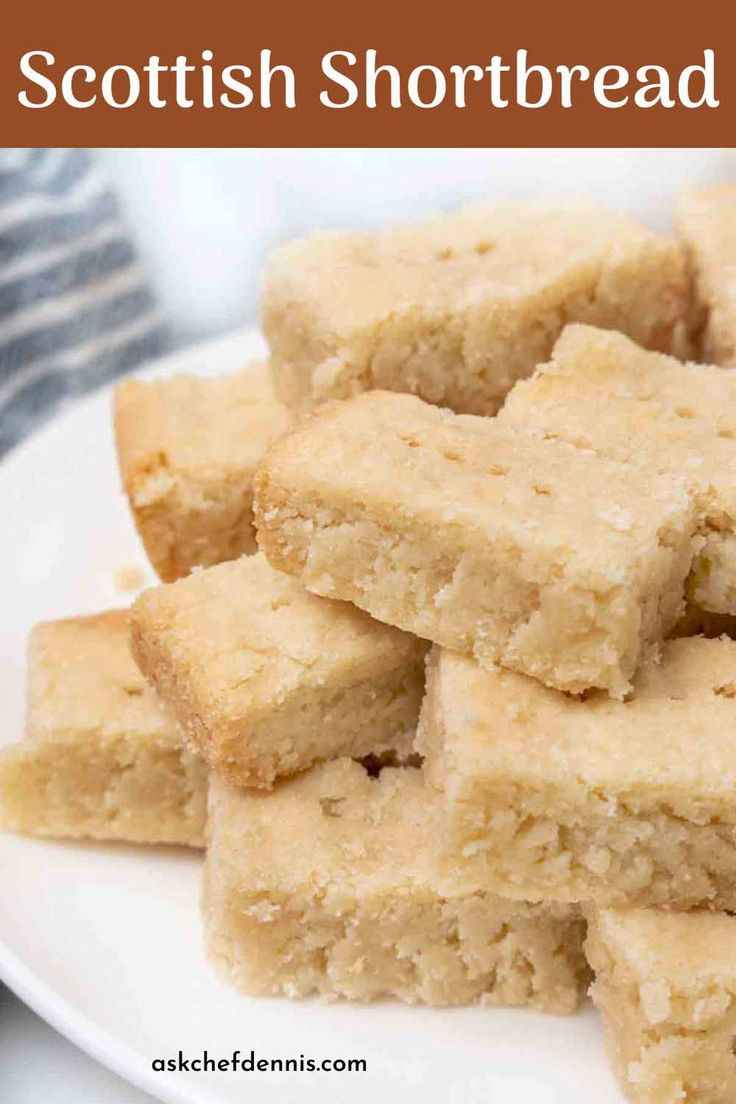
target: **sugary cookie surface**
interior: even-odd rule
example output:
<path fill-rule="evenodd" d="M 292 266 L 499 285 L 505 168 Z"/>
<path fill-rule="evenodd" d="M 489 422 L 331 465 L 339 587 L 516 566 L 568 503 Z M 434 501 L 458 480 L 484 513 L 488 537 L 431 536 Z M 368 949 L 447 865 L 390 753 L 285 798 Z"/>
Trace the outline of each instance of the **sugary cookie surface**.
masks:
<path fill-rule="evenodd" d="M 609 1050 L 623 1090 L 634 1104 L 671 1104 L 676 1101 L 730 1104 L 736 1093 L 736 1058 L 733 1051 L 736 1034 L 736 918 L 704 913 L 674 914 L 652 909 L 602 911 L 590 915 L 585 951 L 597 975 L 590 994 L 603 1015 Z"/>
<path fill-rule="evenodd" d="M 569 1012 L 576 1007 L 586 978 L 580 950 L 581 922 L 574 909 L 509 902 L 477 889 L 469 893 L 438 870 L 436 843 L 442 831 L 441 807 L 417 770 L 388 768 L 372 779 L 359 764 L 342 758 L 280 783 L 270 794 L 238 790 L 217 780 L 210 801 L 210 842 L 205 880 L 204 914 L 209 953 L 225 979 L 249 993 L 319 994 L 324 998 L 370 999 L 389 994 L 411 1003 L 450 1004 L 464 1003 L 529 1004 L 546 1011 Z"/>
<path fill-rule="evenodd" d="M 475 205 L 419 224 L 374 233 L 327 233 L 291 242 L 273 253 L 264 280 L 263 329 L 270 343 L 277 386 L 284 401 L 297 408 L 375 388 L 414 392 L 424 399 L 465 413 L 494 414 L 508 389 L 547 357 L 565 321 L 581 321 L 622 330 L 647 347 L 671 351 L 681 348 L 689 288 L 682 248 L 675 239 L 651 232 L 618 215 L 582 204 L 555 207 Z"/>
<path fill-rule="evenodd" d="M 114 413 L 117 447 L 123 483 L 139 533 L 155 570 L 167 582 L 186 574 L 195 566 L 205 566 L 256 551 L 252 519 L 252 474 L 267 445 L 288 428 L 291 419 L 285 407 L 275 397 L 268 364 L 257 364 L 237 374 L 210 377 L 180 376 L 159 380 L 124 379 L 116 388 Z"/>
<path fill-rule="evenodd" d="M 150 843 L 182 843 L 200 847 L 204 844 L 207 776 L 205 765 L 185 747 L 182 732 L 146 684 L 130 655 L 127 611 L 112 611 L 101 614 L 39 624 L 30 638 L 26 739 L 7 748 L 0 757 L 0 819 L 11 830 L 34 835 L 121 840 Z"/>
<path fill-rule="evenodd" d="M 292 578 L 273 570 L 261 554 L 197 572 L 185 580 L 145 592 L 132 610 L 132 642 L 139 665 L 210 765 L 242 784 L 270 786 L 277 775 L 290 773 L 336 754 L 365 755 L 387 751 L 408 752 L 422 694 L 425 643 L 376 621 L 351 605 L 324 600 L 308 593 Z"/>
<path fill-rule="evenodd" d="M 578 325 L 566 328 L 556 345 L 550 363 L 540 366 L 532 378 L 517 385 L 509 396 L 498 418 L 502 423 L 546 440 L 562 441 L 651 470 L 670 472 L 685 479 L 693 494 L 704 542 L 688 583 L 689 597 L 698 605 L 715 613 L 736 613 L 736 373 L 713 366 L 681 363 L 673 358 L 646 352 L 621 335 Z"/>
<path fill-rule="evenodd" d="M 700 322 L 701 329 L 699 355 L 705 361 L 736 368 L 736 279 L 734 272 L 736 261 L 736 185 L 728 184 L 706 190 L 689 192 L 681 198 L 677 211 L 677 226 L 685 241 L 694 270 L 701 317 Z"/>
<path fill-rule="evenodd" d="M 694 507 L 681 479 L 640 470 L 563 442 L 546 441 L 490 419 L 452 414 L 407 395 L 373 391 L 342 403 L 328 404 L 268 450 L 256 477 L 256 520 L 260 545 L 276 568 L 296 575 L 312 592 L 354 602 L 380 619 L 491 664 L 498 662 L 575 693 L 595 685 L 621 695 L 646 647 L 671 627 L 683 604 L 684 582 L 693 558 Z"/>
<path fill-rule="evenodd" d="M 443 792 L 448 809 L 449 854 L 464 857 L 458 867 L 472 880 L 485 879 L 501 893 L 536 899 L 647 903 L 679 908 L 698 906 L 729 908 L 736 906 L 736 807 L 733 800 L 736 777 L 736 641 L 696 637 L 672 641 L 638 671 L 630 699 L 620 702 L 596 693 L 576 700 L 509 671 L 483 672 L 472 660 L 437 649 L 431 656 L 418 740 L 430 781 Z"/>

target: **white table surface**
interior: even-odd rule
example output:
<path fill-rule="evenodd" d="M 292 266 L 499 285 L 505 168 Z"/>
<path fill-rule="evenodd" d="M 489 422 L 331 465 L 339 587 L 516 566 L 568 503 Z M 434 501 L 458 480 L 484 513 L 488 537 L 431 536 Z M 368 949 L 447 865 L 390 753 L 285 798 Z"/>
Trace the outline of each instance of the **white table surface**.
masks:
<path fill-rule="evenodd" d="M 0 984 L 0 1100 L 5 1104 L 124 1104 L 151 1104 L 153 1098 L 128 1084 L 80 1051 L 37 1016 L 4 987 Z"/>

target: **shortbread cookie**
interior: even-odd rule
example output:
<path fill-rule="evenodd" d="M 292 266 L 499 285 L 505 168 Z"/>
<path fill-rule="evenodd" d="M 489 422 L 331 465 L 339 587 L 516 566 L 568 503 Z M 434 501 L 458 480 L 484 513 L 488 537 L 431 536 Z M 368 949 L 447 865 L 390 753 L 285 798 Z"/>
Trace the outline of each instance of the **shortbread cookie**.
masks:
<path fill-rule="evenodd" d="M 506 895 L 525 899 L 659 905 L 672 908 L 736 909 L 736 641 L 695 637 L 667 642 L 661 662 L 649 661 L 638 671 L 630 701 L 614 701 L 599 692 L 576 700 L 507 670 L 483 671 L 472 660 L 437 648 L 431 655 L 417 743 L 430 782 L 445 795 L 448 861 L 457 875 Z"/>
<path fill-rule="evenodd" d="M 586 951 L 596 974 L 591 996 L 603 1014 L 609 1049 L 622 1089 L 633 1104 L 732 1104 L 736 1097 L 736 917 L 703 913 L 674 914 L 652 909 L 603 911 L 590 915 Z"/>
<path fill-rule="evenodd" d="M 322 233 L 281 246 L 272 256 L 265 278 L 262 315 L 280 398 L 302 408 L 374 388 L 410 392 L 460 413 L 494 414 L 509 389 L 548 356 L 565 322 L 580 321 L 622 330 L 644 346 L 678 354 L 684 351 L 689 288 L 683 249 L 673 237 L 653 233 L 616 214 L 578 203 L 554 208 L 527 205 L 473 206 L 411 226 L 374 233 Z"/>
<path fill-rule="evenodd" d="M 485 666 L 498 662 L 570 692 L 600 687 L 622 695 L 644 652 L 672 627 L 682 608 L 684 584 L 693 556 L 694 507 L 679 479 L 644 472 L 562 443 L 541 441 L 485 418 L 455 415 L 409 396 L 375 391 L 341 403 L 328 404 L 269 449 L 255 479 L 258 540 L 274 567 L 297 576 L 313 593 L 351 601 L 381 620 L 475 657 Z"/>
<path fill-rule="evenodd" d="M 709 366 L 680 363 L 674 359 L 644 351 L 621 335 L 576 325 L 566 330 L 555 347 L 552 360 L 511 392 L 499 417 L 502 423 L 549 440 L 562 441 L 649 469 L 684 476 L 697 505 L 704 546 L 694 565 L 688 588 L 692 602 L 715 613 L 736 613 L 736 372 Z"/>
<path fill-rule="evenodd" d="M 236 783 L 269 787 L 278 775 L 289 774 L 338 755 L 362 756 L 390 752 L 409 755 L 423 690 L 424 643 L 398 630 L 381 624 L 348 604 L 323 600 L 308 593 L 294 580 L 273 570 L 261 554 L 195 573 L 187 579 L 143 593 L 132 609 L 132 643 L 138 664 L 181 723 L 192 744 L 210 765 Z"/>
<path fill-rule="evenodd" d="M 146 685 L 129 652 L 127 614 L 123 611 L 39 624 L 30 638 L 26 737 L 0 754 L 0 822 L 5 828 L 24 834 L 203 846 L 206 816 L 207 772 L 203 763 L 184 747 L 181 732 Z"/>
<path fill-rule="evenodd" d="M 697 298 L 701 314 L 701 334 L 699 354 L 706 362 L 736 368 L 736 185 L 730 184 L 705 190 L 686 193 L 679 202 L 677 213 L 677 225 L 686 243 L 694 272 Z"/>
<path fill-rule="evenodd" d="M 241 373 L 216 377 L 177 376 L 169 379 L 149 381 L 127 379 L 118 384 L 115 395 L 115 424 L 118 454 L 124 487 L 136 525 L 151 563 L 161 579 L 168 582 L 186 574 L 196 565 L 210 565 L 255 551 L 252 511 L 252 481 L 254 470 L 267 444 L 286 430 L 290 420 L 286 408 L 274 397 L 268 365 L 255 365 Z"/>
<path fill-rule="evenodd" d="M 442 826 L 438 799 L 424 786 L 420 770 L 388 768 L 372 779 L 358 763 L 342 758 L 280 783 L 271 794 L 238 790 L 214 779 L 210 801 L 210 838 L 205 875 L 204 912 L 208 952 L 224 979 L 247 993 L 366 1000 L 389 995 L 411 1003 L 530 1005 L 547 1012 L 568 1013 L 575 1009 L 584 991 L 586 971 L 581 951 L 582 923 L 572 908 L 505 901 L 480 889 L 469 891 L 439 872 L 435 856 Z"/>

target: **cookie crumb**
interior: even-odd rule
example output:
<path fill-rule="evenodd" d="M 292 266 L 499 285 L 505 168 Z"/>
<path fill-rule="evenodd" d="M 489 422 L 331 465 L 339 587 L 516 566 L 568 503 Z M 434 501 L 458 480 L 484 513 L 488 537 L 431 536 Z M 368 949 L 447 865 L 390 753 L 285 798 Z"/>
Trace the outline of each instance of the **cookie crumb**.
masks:
<path fill-rule="evenodd" d="M 145 583 L 145 575 L 141 568 L 135 565 L 125 565 L 116 569 L 113 574 L 113 578 L 115 589 L 119 592 L 131 592 L 141 590 Z"/>

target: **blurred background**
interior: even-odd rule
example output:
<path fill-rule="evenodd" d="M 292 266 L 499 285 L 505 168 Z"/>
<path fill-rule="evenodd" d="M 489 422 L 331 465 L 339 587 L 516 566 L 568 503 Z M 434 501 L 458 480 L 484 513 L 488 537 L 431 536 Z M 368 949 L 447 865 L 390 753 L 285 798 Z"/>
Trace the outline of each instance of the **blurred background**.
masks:
<path fill-rule="evenodd" d="M 176 341 L 190 340 L 257 320 L 258 276 L 267 252 L 277 241 L 322 227 L 370 228 L 476 198 L 533 198 L 589 194 L 605 203 L 627 210 L 656 227 L 667 226 L 672 199 L 680 188 L 736 178 L 736 151 L 723 149 L 378 149 L 112 149 L 96 151 L 118 192 L 127 219 L 152 276 Z"/>
<path fill-rule="evenodd" d="M 656 228 L 667 227 L 675 194 L 683 188 L 736 179 L 736 151 L 727 149 L 108 149 L 0 149 L 0 456 L 63 405 L 167 350 L 258 321 L 259 277 L 270 248 L 286 238 L 325 228 L 373 228 L 473 200 L 589 197 L 632 214 Z"/>

